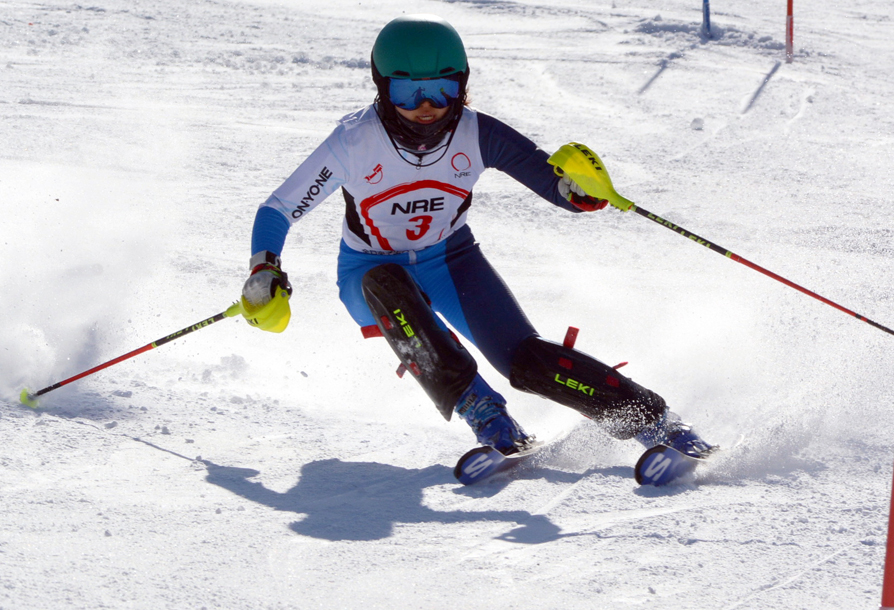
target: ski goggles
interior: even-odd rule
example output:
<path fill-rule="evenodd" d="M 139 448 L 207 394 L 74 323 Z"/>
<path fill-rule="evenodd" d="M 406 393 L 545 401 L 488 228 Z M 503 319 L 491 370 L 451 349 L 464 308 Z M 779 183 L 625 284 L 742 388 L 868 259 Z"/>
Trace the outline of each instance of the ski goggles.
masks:
<path fill-rule="evenodd" d="M 459 95 L 460 84 L 458 80 L 449 78 L 419 79 L 389 79 L 389 100 L 397 107 L 407 110 L 414 110 L 420 107 L 423 102 L 427 100 L 435 108 L 444 108 L 450 105 Z"/>

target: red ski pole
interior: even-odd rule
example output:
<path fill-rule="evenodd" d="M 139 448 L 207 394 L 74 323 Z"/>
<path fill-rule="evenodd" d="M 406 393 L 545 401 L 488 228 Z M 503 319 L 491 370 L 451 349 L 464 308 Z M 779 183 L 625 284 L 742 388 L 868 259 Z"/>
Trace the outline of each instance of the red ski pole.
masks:
<path fill-rule="evenodd" d="M 155 341 L 76 375 L 35 392 L 31 393 L 27 388 L 23 389 L 20 395 L 20 402 L 32 408 L 37 408 L 37 397 L 114 365 L 172 341 L 228 317 L 234 316 L 242 312 L 241 301 L 232 305 L 225 311 Z"/>
<path fill-rule="evenodd" d="M 613 206 L 624 211 L 632 211 L 693 241 L 801 292 L 894 336 L 894 331 L 768 270 L 677 225 L 647 211 L 617 193 L 602 162 L 596 154 L 586 147 L 578 143 L 571 143 L 563 146 L 549 158 L 549 162 L 554 165 L 557 175 L 568 174 L 589 196 L 606 200 Z"/>
<path fill-rule="evenodd" d="M 629 209 L 642 216 L 676 232 L 730 259 L 740 263 L 820 301 L 894 336 L 894 330 L 886 327 L 801 286 L 740 256 L 721 247 L 708 240 L 698 236 L 675 224 L 649 212 L 635 205 L 631 205 Z"/>

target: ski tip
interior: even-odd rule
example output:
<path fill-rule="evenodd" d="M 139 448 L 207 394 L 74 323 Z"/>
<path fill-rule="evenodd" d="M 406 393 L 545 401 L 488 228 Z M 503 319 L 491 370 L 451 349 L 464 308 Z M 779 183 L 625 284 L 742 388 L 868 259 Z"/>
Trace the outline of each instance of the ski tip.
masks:
<path fill-rule="evenodd" d="M 454 470 L 454 475 L 456 479 L 465 485 L 468 485 L 484 478 L 496 469 L 497 465 L 504 461 L 505 457 L 497 451 L 488 446 L 481 446 L 473 449 L 467 452 L 458 460 Z"/>
<path fill-rule="evenodd" d="M 512 467 L 520 463 L 543 447 L 544 443 L 535 440 L 531 436 L 531 441 L 528 445 L 513 453 L 505 454 L 489 446 L 483 446 L 477 447 L 467 452 L 459 459 L 454 470 L 454 476 L 462 484 L 469 485 L 483 480 L 498 472 Z"/>
<path fill-rule="evenodd" d="M 640 485 L 650 485 L 658 487 L 680 482 L 684 477 L 695 470 L 697 464 L 705 459 L 689 456 L 665 445 L 657 445 L 644 452 L 635 466 L 634 473 L 636 482 Z"/>
<path fill-rule="evenodd" d="M 36 396 L 32 394 L 26 387 L 20 392 L 20 402 L 25 405 L 33 409 L 38 409 L 38 402 Z"/>
<path fill-rule="evenodd" d="M 644 452 L 639 459 L 634 468 L 634 477 L 637 484 L 642 485 L 646 482 L 643 473 L 644 465 L 654 452 L 661 452 L 660 445 L 659 446 L 653 447 Z"/>

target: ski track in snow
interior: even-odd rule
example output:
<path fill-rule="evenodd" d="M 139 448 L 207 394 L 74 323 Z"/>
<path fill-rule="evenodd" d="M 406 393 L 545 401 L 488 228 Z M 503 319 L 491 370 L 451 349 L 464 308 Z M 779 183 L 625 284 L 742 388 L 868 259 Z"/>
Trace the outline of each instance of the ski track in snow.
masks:
<path fill-rule="evenodd" d="M 880 597 L 892 469 L 892 337 L 632 215 L 609 211 L 575 217 L 553 209 L 498 172 L 484 174 L 469 224 L 542 335 L 560 340 L 568 324 L 582 327 L 578 347 L 610 363 L 630 360 L 626 373 L 660 393 L 707 438 L 728 448 L 689 481 L 667 489 L 637 488 L 632 475 L 639 448 L 610 438 L 568 410 L 516 392 L 483 362 L 482 367 L 526 429 L 556 442 L 514 471 L 469 489 L 455 484 L 451 468 L 474 440 L 462 422 L 445 423 L 418 388 L 393 374 L 397 362 L 382 341 L 363 341 L 336 297 L 335 261 L 343 208 L 337 195 L 292 229 L 283 259 L 295 287 L 292 326 L 276 337 L 229 319 L 44 396 L 37 412 L 17 404 L 21 387 L 39 389 L 217 313 L 238 297 L 245 274 L 254 209 L 332 129 L 336 119 L 372 100 L 368 53 L 380 26 L 407 9 L 406 3 L 272 0 L 187 3 L 111 0 L 94 4 L 0 1 L 0 203 L 3 212 L 0 304 L 7 313 L 0 336 L 0 608 L 511 608 L 798 609 L 877 608 Z M 574 139 L 599 151 L 619 191 L 649 210 L 888 327 L 894 325 L 890 150 L 894 137 L 890 6 L 877 0 L 795 6 L 795 63 L 784 64 L 784 5 L 766 0 L 712 6 L 713 40 L 701 36 L 701 4 L 671 0 L 607 3 L 489 0 L 422 0 L 412 11 L 440 13 L 457 27 L 469 49 L 473 104 L 520 129 L 548 151 Z"/>

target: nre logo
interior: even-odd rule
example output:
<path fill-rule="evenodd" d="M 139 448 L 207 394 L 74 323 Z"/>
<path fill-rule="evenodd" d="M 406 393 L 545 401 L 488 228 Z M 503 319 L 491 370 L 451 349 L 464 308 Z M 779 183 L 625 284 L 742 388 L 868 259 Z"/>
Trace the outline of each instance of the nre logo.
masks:
<path fill-rule="evenodd" d="M 457 172 L 454 177 L 459 178 L 471 176 L 471 172 L 467 171 L 471 168 L 471 162 L 467 155 L 463 153 L 456 153 L 451 160 L 451 164 L 455 171 Z"/>
<path fill-rule="evenodd" d="M 404 214 L 413 214 L 421 212 L 434 212 L 444 210 L 444 197 L 434 197 L 430 199 L 421 199 L 408 201 L 404 204 L 398 202 L 392 203 L 391 215 Z"/>
<path fill-rule="evenodd" d="M 462 172 L 468 170 L 471 166 L 471 162 L 467 155 L 463 153 L 457 153 L 452 157 L 451 162 L 453 168 L 458 172 Z"/>

